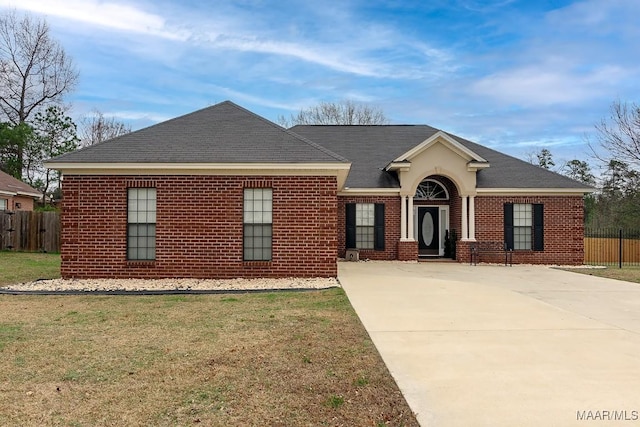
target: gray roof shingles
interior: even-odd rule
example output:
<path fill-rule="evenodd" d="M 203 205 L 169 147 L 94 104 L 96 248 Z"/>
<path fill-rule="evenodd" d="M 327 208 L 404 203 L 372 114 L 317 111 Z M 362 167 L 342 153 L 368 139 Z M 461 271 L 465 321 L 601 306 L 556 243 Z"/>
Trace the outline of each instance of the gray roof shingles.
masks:
<path fill-rule="evenodd" d="M 398 188 L 399 184 L 395 173 L 384 172 L 384 168 L 392 161 L 438 132 L 438 129 L 424 125 L 359 125 L 353 126 L 299 125 L 291 128 L 290 130 L 309 139 L 316 141 L 330 150 L 343 156 L 353 162 L 346 186 L 353 188 Z M 469 149 L 488 161 L 491 167 L 477 171 L 477 188 L 539 188 L 584 190 L 590 187 L 561 175 L 456 136 L 448 134 Z"/>
<path fill-rule="evenodd" d="M 67 163 L 246 163 L 347 163 L 346 159 L 247 110 L 229 101 L 221 103 L 73 152 L 58 157 L 50 161 Z"/>
<path fill-rule="evenodd" d="M 39 195 L 40 192 L 27 184 L 0 170 L 0 191 L 6 192 L 10 194 L 16 194 Z"/>
<path fill-rule="evenodd" d="M 353 188 L 399 188 L 396 173 L 383 171 L 389 163 L 438 132 L 436 128 L 424 125 L 360 125 L 350 126 L 328 125 L 299 125 L 287 130 L 229 101 L 221 103 L 52 159 L 56 163 L 298 163 L 352 163 L 346 186 Z M 490 162 L 491 167 L 477 172 L 477 188 L 540 188 L 585 190 L 591 188 L 581 183 L 456 136 L 448 134 L 463 145 Z"/>

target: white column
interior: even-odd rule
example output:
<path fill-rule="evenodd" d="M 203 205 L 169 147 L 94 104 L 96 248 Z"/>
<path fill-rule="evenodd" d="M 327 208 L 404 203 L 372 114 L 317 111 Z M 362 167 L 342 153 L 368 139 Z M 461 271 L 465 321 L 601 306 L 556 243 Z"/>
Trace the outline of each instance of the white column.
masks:
<path fill-rule="evenodd" d="M 475 208 L 474 204 L 475 200 L 475 196 L 469 196 L 469 240 L 475 241 Z"/>
<path fill-rule="evenodd" d="M 407 239 L 407 196 L 401 196 L 401 234 L 400 241 L 406 241 Z"/>
<path fill-rule="evenodd" d="M 469 237 L 468 228 L 468 196 L 462 196 L 461 206 L 462 206 L 461 218 L 462 220 L 462 234 L 461 241 L 469 241 L 468 235 Z"/>
<path fill-rule="evenodd" d="M 407 240 L 410 241 L 415 241 L 414 236 L 414 215 L 413 200 L 413 196 L 408 196 L 408 215 Z"/>

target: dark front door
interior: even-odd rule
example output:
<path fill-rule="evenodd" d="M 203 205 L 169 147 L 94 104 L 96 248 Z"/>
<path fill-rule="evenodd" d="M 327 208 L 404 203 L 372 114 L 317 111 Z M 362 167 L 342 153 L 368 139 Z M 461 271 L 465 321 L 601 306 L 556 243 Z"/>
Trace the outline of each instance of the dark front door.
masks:
<path fill-rule="evenodd" d="M 418 207 L 418 222 L 417 227 L 418 235 L 419 255 L 426 255 L 439 256 L 439 244 L 440 240 L 439 233 L 439 207 Z"/>

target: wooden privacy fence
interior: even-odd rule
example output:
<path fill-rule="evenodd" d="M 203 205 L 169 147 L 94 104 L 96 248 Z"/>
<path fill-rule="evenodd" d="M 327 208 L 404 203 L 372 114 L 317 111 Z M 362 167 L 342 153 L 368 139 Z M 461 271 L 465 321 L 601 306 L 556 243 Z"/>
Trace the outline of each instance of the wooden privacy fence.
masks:
<path fill-rule="evenodd" d="M 56 212 L 9 211 L 0 211 L 0 250 L 55 252 L 60 252 L 60 214 Z"/>
<path fill-rule="evenodd" d="M 585 229 L 584 248 L 585 252 L 585 256 L 584 260 L 585 264 L 615 264 L 620 266 L 627 265 L 640 265 L 640 230 L 624 229 L 610 229 Z"/>

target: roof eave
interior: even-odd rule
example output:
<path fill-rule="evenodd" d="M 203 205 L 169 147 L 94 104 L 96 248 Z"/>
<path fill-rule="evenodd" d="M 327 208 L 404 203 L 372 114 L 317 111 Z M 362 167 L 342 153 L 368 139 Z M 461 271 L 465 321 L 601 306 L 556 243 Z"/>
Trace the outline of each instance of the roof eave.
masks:
<path fill-rule="evenodd" d="M 531 195 L 582 195 L 595 192 L 597 190 L 593 188 L 477 188 L 478 195 L 490 195 L 511 196 L 524 195 L 522 194 Z"/>
<path fill-rule="evenodd" d="M 490 167 L 490 163 L 486 161 L 484 162 L 471 161 L 467 163 L 467 170 L 470 172 L 475 172 L 479 170 L 488 168 Z"/>
<path fill-rule="evenodd" d="M 385 171 L 390 172 L 388 171 L 399 172 L 405 172 L 409 171 L 411 166 L 411 162 L 407 160 L 403 160 L 405 161 L 394 161 L 389 163 L 384 169 Z"/>
<path fill-rule="evenodd" d="M 13 191 L 4 190 L 0 190 L 0 195 L 3 195 L 11 197 L 17 197 L 15 196 L 24 197 L 29 197 L 39 199 L 42 197 L 42 194 L 40 193 L 24 191 L 17 190 Z"/>
<path fill-rule="evenodd" d="M 177 175 L 181 174 L 202 175 L 303 175 L 337 176 L 338 190 L 343 189 L 351 167 L 351 162 L 292 163 L 94 163 L 81 163 L 49 161 L 44 164 L 48 169 L 56 169 L 67 175 L 126 175 L 130 174 L 143 175 Z"/>

